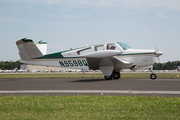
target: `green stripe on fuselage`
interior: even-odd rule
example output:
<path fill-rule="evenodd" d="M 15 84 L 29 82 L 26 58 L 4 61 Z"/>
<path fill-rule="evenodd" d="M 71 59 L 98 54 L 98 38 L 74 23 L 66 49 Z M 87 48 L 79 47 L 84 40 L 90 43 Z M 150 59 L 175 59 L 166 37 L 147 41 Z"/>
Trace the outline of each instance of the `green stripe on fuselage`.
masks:
<path fill-rule="evenodd" d="M 57 53 L 49 54 L 42 56 L 44 57 L 34 58 L 37 59 L 53 59 L 64 58 L 61 53 L 63 52 L 59 52 Z"/>
<path fill-rule="evenodd" d="M 47 44 L 47 42 L 39 42 L 39 44 Z"/>

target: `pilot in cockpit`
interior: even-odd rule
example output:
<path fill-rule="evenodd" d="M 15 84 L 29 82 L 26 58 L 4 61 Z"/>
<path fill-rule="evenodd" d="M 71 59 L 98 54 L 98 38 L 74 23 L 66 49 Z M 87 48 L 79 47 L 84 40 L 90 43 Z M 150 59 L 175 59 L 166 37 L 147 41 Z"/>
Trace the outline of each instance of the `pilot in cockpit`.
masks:
<path fill-rule="evenodd" d="M 115 46 L 111 46 L 111 50 L 115 50 L 116 47 Z"/>
<path fill-rule="evenodd" d="M 109 45 L 107 45 L 107 50 L 110 50 L 111 49 Z"/>

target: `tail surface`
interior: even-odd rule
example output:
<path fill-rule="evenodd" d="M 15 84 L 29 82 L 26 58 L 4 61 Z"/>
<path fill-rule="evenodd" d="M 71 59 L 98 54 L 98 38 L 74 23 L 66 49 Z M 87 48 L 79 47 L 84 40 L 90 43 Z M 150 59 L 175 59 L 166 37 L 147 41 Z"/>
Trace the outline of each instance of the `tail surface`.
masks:
<path fill-rule="evenodd" d="M 36 45 L 43 55 L 47 54 L 47 42 L 45 42 L 39 41 Z"/>
<path fill-rule="evenodd" d="M 19 54 L 22 60 L 27 60 L 39 57 L 43 57 L 43 54 L 42 53 L 34 43 L 31 39 L 29 39 L 23 38 L 25 39 L 18 40 L 16 43 L 17 46 L 19 50 Z"/>

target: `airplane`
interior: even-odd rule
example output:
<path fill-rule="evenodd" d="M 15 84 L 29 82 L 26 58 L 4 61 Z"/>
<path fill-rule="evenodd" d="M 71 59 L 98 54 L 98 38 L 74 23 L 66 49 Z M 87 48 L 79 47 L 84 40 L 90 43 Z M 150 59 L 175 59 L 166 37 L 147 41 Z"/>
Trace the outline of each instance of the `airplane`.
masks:
<path fill-rule="evenodd" d="M 119 79 L 121 76 L 120 71 L 123 69 L 129 69 L 133 70 L 146 68 L 150 68 L 152 72 L 150 75 L 150 79 L 154 80 L 158 77 L 157 76 L 153 71 L 153 65 L 156 59 L 156 57 L 163 55 L 163 52 L 159 52 L 155 50 L 133 49 L 128 45 L 122 42 L 108 43 L 94 45 L 73 49 L 58 52 L 49 54 L 45 53 L 47 52 L 47 42 L 43 42 L 41 41 L 36 44 L 30 39 L 23 38 L 23 39 L 17 41 L 16 44 L 19 50 L 19 54 L 21 58 L 20 62 L 25 64 L 46 66 L 59 67 L 76 69 L 91 70 L 101 70 L 106 80 Z"/>

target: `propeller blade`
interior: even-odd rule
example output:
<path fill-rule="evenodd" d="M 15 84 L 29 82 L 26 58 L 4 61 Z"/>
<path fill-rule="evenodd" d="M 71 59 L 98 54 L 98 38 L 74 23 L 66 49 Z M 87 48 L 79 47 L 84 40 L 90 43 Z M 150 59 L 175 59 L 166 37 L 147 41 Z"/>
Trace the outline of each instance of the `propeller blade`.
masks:
<path fill-rule="evenodd" d="M 158 63 L 158 67 L 162 68 L 161 69 L 162 71 L 163 68 L 161 63 Z"/>
<path fill-rule="evenodd" d="M 162 64 L 160 62 L 160 57 L 159 56 L 163 55 L 163 52 L 159 52 L 157 48 L 157 45 L 156 47 L 155 54 L 158 60 L 158 68 L 159 66 L 162 70 L 163 69 L 162 66 Z"/>

